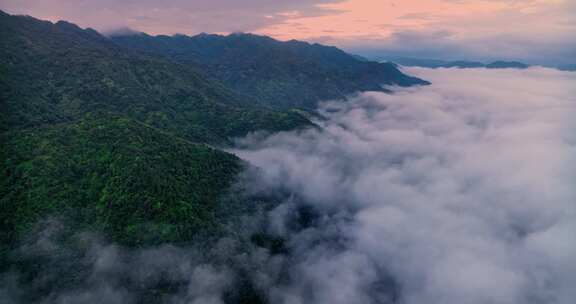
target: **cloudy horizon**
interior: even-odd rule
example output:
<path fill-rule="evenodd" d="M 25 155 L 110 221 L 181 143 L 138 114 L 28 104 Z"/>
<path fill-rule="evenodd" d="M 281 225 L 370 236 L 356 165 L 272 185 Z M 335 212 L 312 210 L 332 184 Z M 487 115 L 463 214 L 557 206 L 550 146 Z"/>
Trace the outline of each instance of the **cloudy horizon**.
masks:
<path fill-rule="evenodd" d="M 415 1 L 340 0 L 280 1 L 259 0 L 237 1 L 188 1 L 174 0 L 161 3 L 152 0 L 140 1 L 121 1 L 5 0 L 0 4 L 0 8 L 12 14 L 26 14 L 51 21 L 64 20 L 76 23 L 83 27 L 91 27 L 104 32 L 121 28 L 129 28 L 151 34 L 181 34 L 249 32 L 270 36 L 282 40 L 295 39 L 334 45 L 359 54 L 393 56 L 401 55 L 414 57 L 444 59 L 492 60 L 497 59 L 525 61 L 532 64 L 572 64 L 576 55 L 576 2 L 568 0 L 507 0 L 503 1 L 483 0 L 437 0 Z"/>

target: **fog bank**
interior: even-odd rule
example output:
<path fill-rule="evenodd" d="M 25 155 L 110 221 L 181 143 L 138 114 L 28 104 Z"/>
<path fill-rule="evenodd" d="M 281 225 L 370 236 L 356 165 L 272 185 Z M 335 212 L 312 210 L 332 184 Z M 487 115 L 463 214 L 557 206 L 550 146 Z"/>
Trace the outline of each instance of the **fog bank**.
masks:
<path fill-rule="evenodd" d="M 571 303 L 576 299 L 576 196 L 575 190 L 576 136 L 574 123 L 576 115 L 576 74 L 541 68 L 531 68 L 526 70 L 450 69 L 411 69 L 407 71 L 432 82 L 431 86 L 396 90 L 396 94 L 364 93 L 346 103 L 326 103 L 319 112 L 327 119 L 317 121 L 323 131 L 278 134 L 265 138 L 257 135 L 241 140 L 235 153 L 259 168 L 253 192 L 288 192 L 290 199 L 271 213 L 271 231 L 287 238 L 292 251 L 289 283 L 270 287 L 268 293 L 273 303 Z M 294 231 L 285 219 L 300 205 L 311 206 L 318 214 L 315 225 Z"/>

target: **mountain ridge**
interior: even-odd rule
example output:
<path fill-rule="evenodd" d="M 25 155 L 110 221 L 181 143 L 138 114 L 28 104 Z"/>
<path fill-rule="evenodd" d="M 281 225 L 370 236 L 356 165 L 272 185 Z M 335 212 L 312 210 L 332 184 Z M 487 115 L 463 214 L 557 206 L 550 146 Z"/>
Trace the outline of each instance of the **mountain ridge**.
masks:
<path fill-rule="evenodd" d="M 233 33 L 226 36 L 213 34 L 200 34 L 195 36 L 177 35 L 168 36 L 164 35 L 151 36 L 143 33 L 132 35 L 114 35 L 110 38 L 117 44 L 127 48 L 158 54 L 180 62 L 203 67 L 211 76 L 240 93 L 251 97 L 275 109 L 300 108 L 314 110 L 320 100 L 335 99 L 345 99 L 347 95 L 363 91 L 386 91 L 386 85 L 395 85 L 404 86 L 429 84 L 428 82 L 404 74 L 391 64 L 362 60 L 335 47 L 295 40 L 279 41 L 267 36 L 263 36 L 247 33 Z"/>
<path fill-rule="evenodd" d="M 423 84 L 427 82 L 403 74 L 392 65 L 360 61 L 336 48 L 296 41 L 280 42 L 268 37 L 240 34 L 224 37 L 206 34 L 199 37 L 206 61 L 198 63 L 173 56 L 126 47 L 92 29 L 84 29 L 67 21 L 49 22 L 26 16 L 13 16 L 0 11 L 0 142 L 0 231 L 0 258 L 37 221 L 65 210 L 76 217 L 80 226 L 94 229 L 121 243 L 140 245 L 152 242 L 186 242 L 201 234 L 204 227 L 217 227 L 228 219 L 215 216 L 231 202 L 223 203 L 223 198 L 245 164 L 237 157 L 215 147 L 231 144 L 233 139 L 257 131 L 275 132 L 315 127 L 302 111 L 292 109 L 300 105 L 309 110 L 323 97 L 345 98 L 346 94 L 368 89 L 382 90 L 381 81 L 369 82 L 370 77 L 399 77 L 388 82 L 400 85 Z M 234 81 L 250 87 L 268 79 L 275 97 L 280 98 L 294 90 L 296 96 L 308 96 L 307 103 L 276 106 L 268 99 L 232 88 L 209 72 L 216 65 L 221 73 L 229 73 Z M 187 48 L 190 36 L 167 38 L 171 45 L 181 40 Z M 264 55 L 269 54 L 281 68 L 275 69 Z M 348 78 L 326 80 L 333 72 Z M 311 80 L 303 90 L 296 91 L 303 80 Z M 257 47 L 229 48 L 230 44 Z M 360 73 L 363 78 L 347 83 Z M 253 63 L 254 71 L 247 70 Z"/>
<path fill-rule="evenodd" d="M 189 242 L 205 228 L 216 227 L 227 219 L 214 217 L 225 206 L 221 201 L 244 164 L 236 156 L 213 147 L 230 143 L 233 138 L 260 130 L 272 132 L 310 127 L 312 123 L 296 111 L 275 111 L 246 100 L 224 86 L 205 77 L 201 71 L 158 56 L 151 56 L 122 48 L 94 30 L 85 30 L 65 21 L 53 23 L 29 17 L 0 14 L 0 21 L 0 157 L 0 259 L 39 219 L 66 214 L 78 219 L 76 224 L 101 232 L 112 240 L 127 244 L 144 244 L 152 242 Z M 178 217 L 180 211 L 188 217 Z"/>
<path fill-rule="evenodd" d="M 236 231 L 238 222 L 276 206 L 277 198 L 251 197 L 239 180 L 250 164 L 223 150 L 237 138 L 258 131 L 271 132 L 294 131 L 317 127 L 308 118 L 315 102 L 325 97 L 345 98 L 347 94 L 362 89 L 383 90 L 380 82 L 367 81 L 375 75 L 382 77 L 397 76 L 410 82 L 397 84 L 410 85 L 415 79 L 402 73 L 391 64 L 363 63 L 335 48 L 298 42 L 279 43 L 270 38 L 238 35 L 229 38 L 252 43 L 261 42 L 255 54 L 251 47 L 227 50 L 227 42 L 209 35 L 203 37 L 207 56 L 217 51 L 224 55 L 207 64 L 122 46 L 92 29 L 83 29 L 65 20 L 53 23 L 26 16 L 12 16 L 0 11 L 0 274 L 14 273 L 14 284 L 25 287 L 26 293 L 17 297 L 28 303 L 42 302 L 63 287 L 83 285 L 89 273 L 80 271 L 86 250 L 85 235 L 95 235 L 114 247 L 136 250 L 166 246 L 209 248 L 224 236 L 246 248 L 282 251 L 282 240 L 272 239 L 256 228 Z M 149 286 L 133 286 L 141 291 L 137 303 L 160 303 L 166 300 L 163 296 L 177 290 L 160 280 Z M 45 240 L 58 252 L 59 270 L 48 278 L 43 275 L 55 263 L 41 254 L 22 254 L 37 237 Z M 239 90 L 218 78 L 228 72 L 233 80 L 249 88 L 255 83 L 266 86 L 270 96 Z M 242 288 L 242 293 L 233 296 L 235 303 L 263 303 L 254 289 Z M 293 91 L 299 97 L 306 97 L 306 104 L 288 103 L 280 107 L 272 103 Z M 266 54 L 280 64 L 269 69 Z M 59 227 L 57 234 L 46 234 L 54 225 Z M 219 67 L 217 76 L 210 73 L 210 67 Z M 347 76 L 326 81 L 325 76 Z M 301 106 L 309 112 L 292 108 Z M 366 78 L 350 79 L 359 75 Z"/>
<path fill-rule="evenodd" d="M 394 57 L 385 60 L 404 66 L 413 67 L 440 68 L 483 68 L 496 69 L 509 68 L 524 69 L 533 65 L 531 65 L 517 61 L 512 61 L 498 60 L 485 63 L 485 62 L 466 60 L 455 60 L 451 61 L 447 60 L 430 59 L 422 58 L 398 57 Z"/>

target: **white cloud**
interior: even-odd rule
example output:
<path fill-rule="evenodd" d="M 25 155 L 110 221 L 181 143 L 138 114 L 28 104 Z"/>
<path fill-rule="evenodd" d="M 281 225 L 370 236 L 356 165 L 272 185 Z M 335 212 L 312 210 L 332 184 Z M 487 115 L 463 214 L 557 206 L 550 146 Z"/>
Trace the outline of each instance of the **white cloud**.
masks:
<path fill-rule="evenodd" d="M 347 103 L 326 104 L 323 113 L 329 119 L 317 122 L 324 127 L 322 132 L 312 131 L 302 134 L 287 133 L 274 135 L 264 140 L 244 139 L 245 149 L 234 152 L 262 169 L 261 184 L 268 191 L 287 190 L 320 211 L 321 224 L 290 235 L 290 241 L 295 247 L 291 276 L 294 280 L 275 294 L 279 303 L 365 303 L 379 303 L 399 292 L 403 303 L 571 303 L 576 296 L 573 284 L 576 280 L 576 193 L 574 189 L 576 153 L 573 117 L 576 113 L 575 73 L 538 68 L 524 70 L 448 69 L 433 70 L 415 69 L 408 71 L 434 83 L 428 87 L 400 89 L 394 94 L 365 93 Z"/>

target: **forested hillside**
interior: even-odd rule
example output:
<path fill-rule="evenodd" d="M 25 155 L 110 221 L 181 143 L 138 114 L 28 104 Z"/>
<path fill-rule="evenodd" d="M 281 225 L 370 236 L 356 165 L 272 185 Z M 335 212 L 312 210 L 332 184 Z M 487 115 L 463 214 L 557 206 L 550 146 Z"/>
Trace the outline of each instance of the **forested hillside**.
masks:
<path fill-rule="evenodd" d="M 91 29 L 83 29 L 64 21 L 53 23 L 24 16 L 12 16 L 0 11 L 0 142 L 0 243 L 4 252 L 40 219 L 54 216 L 67 219 L 83 228 L 99 231 L 116 241 L 132 245 L 169 242 L 187 242 L 207 231 L 215 232 L 226 220 L 215 215 L 227 206 L 221 200 L 243 166 L 239 158 L 213 147 L 229 144 L 231 139 L 259 130 L 273 132 L 314 126 L 296 107 L 312 110 L 318 100 L 343 97 L 353 92 L 367 90 L 384 90 L 383 84 L 409 85 L 427 83 L 403 74 L 393 66 L 359 60 L 335 48 L 295 41 L 281 42 L 265 37 L 245 34 L 156 37 L 144 35 L 108 38 Z"/>
<path fill-rule="evenodd" d="M 202 144 L 195 144 L 122 116 L 120 115 L 92 115 L 77 121 L 15 131 L 2 135 L 7 144 L 2 165 L 3 178 L 1 182 L 2 192 L 0 214 L 2 240 L 14 240 L 42 215 L 65 216 L 74 219 L 83 229 L 102 231 L 116 240 L 128 244 L 140 244 L 167 241 L 175 242 L 192 239 L 196 233 L 207 228 L 213 229 L 218 223 L 214 217 L 221 192 L 227 188 L 241 168 L 241 162 L 234 156 Z"/>
<path fill-rule="evenodd" d="M 224 220 L 214 218 L 221 199 L 241 168 L 241 161 L 234 156 L 205 144 L 226 144 L 231 138 L 259 130 L 278 131 L 311 126 L 310 122 L 295 111 L 273 111 L 244 99 L 220 84 L 209 80 L 199 71 L 168 59 L 123 49 L 95 31 L 64 22 L 52 23 L 22 16 L 11 16 L 1 12 L 0 17 L 1 146 L 0 157 L 0 242 L 5 249 L 40 218 L 64 215 L 87 228 L 103 231 L 115 240 L 128 244 L 190 240 L 203 230 L 215 228 Z"/>
<path fill-rule="evenodd" d="M 198 71 L 188 66 L 178 64 L 166 59 L 142 54 L 122 49 L 93 30 L 83 30 L 72 24 L 64 22 L 52 23 L 27 17 L 9 16 L 5 14 L 0 17 L 0 66 L 6 86 L 1 92 L 6 104 L 4 112 L 9 127 L 25 127 L 70 121 L 81 117 L 86 113 L 97 111 L 110 111 L 122 113 L 147 124 L 167 130 L 192 140 L 204 142 L 221 142 L 232 136 L 240 136 L 254 130 L 265 129 L 273 131 L 290 129 L 306 123 L 305 119 L 294 112 L 276 112 L 267 110 L 239 97 L 219 84 L 208 80 Z"/>
<path fill-rule="evenodd" d="M 318 101 L 330 99 L 342 99 L 353 93 L 361 91 L 384 91 L 386 85 L 406 86 L 427 84 L 427 82 L 404 74 L 392 64 L 361 60 L 337 48 L 293 40 L 285 42 L 275 40 L 270 37 L 237 33 L 226 36 L 203 34 L 191 37 L 183 35 L 165 36 L 151 36 L 143 33 L 110 37 L 113 41 L 119 45 L 136 50 L 162 55 L 192 66 L 201 66 L 214 77 L 235 90 L 277 109 L 287 109 L 295 107 L 314 110 Z"/>

